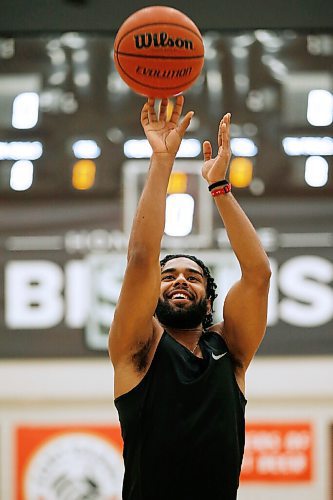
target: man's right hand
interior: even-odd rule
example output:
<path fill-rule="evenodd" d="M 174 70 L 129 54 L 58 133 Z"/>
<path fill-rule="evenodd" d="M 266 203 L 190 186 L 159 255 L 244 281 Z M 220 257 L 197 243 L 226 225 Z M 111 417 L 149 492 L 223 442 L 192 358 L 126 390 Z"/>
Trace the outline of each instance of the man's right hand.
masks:
<path fill-rule="evenodd" d="M 153 154 L 169 155 L 175 158 L 181 143 L 182 139 L 194 113 L 192 111 L 187 113 L 183 120 L 179 124 L 179 120 L 182 112 L 184 101 L 184 96 L 177 96 L 176 101 L 170 120 L 166 120 L 167 107 L 168 103 L 168 99 L 162 99 L 158 117 L 154 107 L 155 103 L 155 99 L 149 98 L 143 107 L 141 113 L 141 123 L 147 138 L 153 150 Z"/>

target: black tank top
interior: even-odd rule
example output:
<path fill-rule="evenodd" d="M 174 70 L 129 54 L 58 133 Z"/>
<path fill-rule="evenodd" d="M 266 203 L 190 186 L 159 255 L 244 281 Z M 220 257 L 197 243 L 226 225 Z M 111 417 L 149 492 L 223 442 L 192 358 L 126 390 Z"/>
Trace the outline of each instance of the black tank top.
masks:
<path fill-rule="evenodd" d="M 135 388 L 114 400 L 119 414 L 124 446 L 125 473 L 123 487 L 123 500 L 236 500 L 244 446 L 244 414 L 246 401 L 236 382 L 232 360 L 222 337 L 215 332 L 204 332 L 199 343 L 204 359 L 197 357 L 164 331 L 150 367 L 143 379 Z"/>

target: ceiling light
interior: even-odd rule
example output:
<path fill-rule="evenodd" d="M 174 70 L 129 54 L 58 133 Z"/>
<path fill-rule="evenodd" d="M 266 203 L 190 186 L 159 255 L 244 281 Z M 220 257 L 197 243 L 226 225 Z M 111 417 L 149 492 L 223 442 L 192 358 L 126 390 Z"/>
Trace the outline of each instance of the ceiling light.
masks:
<path fill-rule="evenodd" d="M 166 200 L 166 214 L 165 233 L 170 236 L 185 236 L 191 233 L 193 224 L 194 204 L 194 200 L 191 195 L 184 193 L 176 193 L 168 196 Z"/>
<path fill-rule="evenodd" d="M 89 85 L 91 78 L 90 79 L 90 74 L 86 71 L 79 71 L 81 72 L 77 72 L 74 76 L 74 82 L 77 86 L 82 87 Z"/>
<path fill-rule="evenodd" d="M 12 190 L 19 191 L 24 191 L 30 188 L 32 184 L 33 180 L 33 165 L 31 161 L 25 160 L 19 160 L 14 163 L 11 169 L 10 176 L 10 186 Z"/>
<path fill-rule="evenodd" d="M 328 179 L 328 163 L 325 159 L 320 156 L 311 156 L 306 160 L 305 167 L 305 180 L 308 185 L 312 187 L 322 187 L 327 183 Z"/>
<path fill-rule="evenodd" d="M 212 69 L 208 69 L 207 72 L 206 77 L 207 85 L 209 92 L 218 93 L 222 92 L 222 79 L 221 72 L 218 70 Z"/>
<path fill-rule="evenodd" d="M 183 193 L 185 193 L 187 189 L 188 180 L 188 176 L 186 173 L 179 171 L 175 171 L 171 173 L 169 180 L 167 191 L 168 194 Z"/>
<path fill-rule="evenodd" d="M 66 57 L 65 52 L 62 48 L 58 48 L 49 52 L 49 56 L 53 65 L 60 65 L 65 63 L 66 61 Z"/>
<path fill-rule="evenodd" d="M 253 34 L 247 33 L 246 34 L 234 36 L 234 44 L 239 47 L 247 47 L 251 45 L 255 42 L 255 38 Z"/>
<path fill-rule="evenodd" d="M 321 155 L 325 156 L 329 155 L 333 155 L 333 138 L 329 137 L 285 137 L 282 141 L 283 146 L 285 153 L 291 156 L 299 156 L 304 155 L 308 156 L 317 155 Z"/>
<path fill-rule="evenodd" d="M 66 71 L 64 70 L 58 70 L 60 71 L 56 71 L 49 76 L 48 81 L 50 85 L 61 85 L 66 79 Z"/>
<path fill-rule="evenodd" d="M 74 164 L 72 174 L 72 184 L 75 189 L 80 190 L 87 190 L 91 188 L 95 183 L 96 169 L 96 164 L 92 160 L 84 159 L 80 160 Z"/>
<path fill-rule="evenodd" d="M 130 90 L 129 86 L 125 84 L 125 83 L 117 72 L 112 72 L 108 77 L 107 85 L 108 91 L 116 95 L 117 99 L 119 99 L 119 94 L 127 94 L 131 91 Z"/>
<path fill-rule="evenodd" d="M 205 45 L 205 59 L 208 60 L 212 60 L 216 59 L 217 55 L 217 52 L 215 48 L 211 46 L 206 47 Z"/>
<path fill-rule="evenodd" d="M 124 144 L 124 153 L 127 158 L 148 158 L 151 156 L 152 152 L 151 146 L 147 140 L 143 140 L 129 139 L 131 140 L 127 140 Z"/>
<path fill-rule="evenodd" d="M 239 188 L 244 188 L 250 185 L 252 180 L 253 172 L 253 163 L 250 159 L 242 157 L 233 158 L 230 164 L 229 178 L 232 185 Z"/>
<path fill-rule="evenodd" d="M 278 34 L 272 31 L 264 30 L 257 30 L 253 33 L 255 34 L 255 38 L 267 49 L 271 51 L 276 51 L 282 47 L 284 43 L 282 37 Z"/>
<path fill-rule="evenodd" d="M 74 93 L 70 92 L 64 92 L 66 93 L 62 93 L 60 101 L 60 110 L 67 114 L 71 114 L 75 112 L 78 108 L 78 102 L 75 97 Z"/>
<path fill-rule="evenodd" d="M 124 138 L 124 135 L 121 129 L 117 127 L 113 127 L 109 129 L 108 129 L 106 133 L 107 138 L 112 142 L 116 144 L 122 142 Z"/>
<path fill-rule="evenodd" d="M 75 50 L 72 55 L 72 58 L 75 63 L 84 63 L 88 60 L 89 56 L 89 52 L 85 49 L 81 49 L 79 50 Z"/>
<path fill-rule="evenodd" d="M 333 96 L 330 92 L 326 90 L 317 89 L 315 90 L 311 90 L 308 95 L 307 118 L 308 122 L 312 125 L 317 126 L 326 126 L 330 125 L 333 121 Z"/>
<path fill-rule="evenodd" d="M 72 149 L 75 156 L 77 158 L 93 159 L 99 157 L 101 153 L 101 149 L 100 148 L 94 140 L 79 140 L 75 142 L 74 142 L 72 146 Z"/>
<path fill-rule="evenodd" d="M 144 139 L 140 140 L 132 139 L 124 142 L 124 153 L 126 157 L 131 158 L 150 158 L 152 154 L 152 150 L 148 140 Z M 201 151 L 201 144 L 199 140 L 195 139 L 183 139 L 176 157 L 195 157 L 199 155 Z"/>
<path fill-rule="evenodd" d="M 250 157 L 254 156 L 258 153 L 258 149 L 254 142 L 250 139 L 246 138 L 234 138 L 230 140 L 231 144 L 231 148 L 233 155 L 237 156 L 241 156 Z"/>
<path fill-rule="evenodd" d="M 19 129 L 29 129 L 33 127 L 37 124 L 38 119 L 39 103 L 39 97 L 37 93 L 33 92 L 23 92 L 15 97 L 13 104 L 12 121 L 12 127 Z"/>
<path fill-rule="evenodd" d="M 201 152 L 201 144 L 199 140 L 195 139 L 183 139 L 176 157 L 197 157 Z"/>
<path fill-rule="evenodd" d="M 251 183 L 249 187 L 250 191 L 253 195 L 258 196 L 262 195 L 265 191 L 265 184 L 263 180 L 259 178 L 254 178 Z"/>
<path fill-rule="evenodd" d="M 41 157 L 43 152 L 43 147 L 41 143 L 37 141 L 31 142 L 14 142 L 0 142 L 0 160 L 35 160 Z"/>
<path fill-rule="evenodd" d="M 79 49 L 83 48 L 86 44 L 86 42 L 85 38 L 78 33 L 74 32 L 68 32 L 64 34 L 63 34 L 60 39 L 62 44 L 72 49 Z"/>
<path fill-rule="evenodd" d="M 240 46 L 235 46 L 231 48 L 231 52 L 234 57 L 237 58 L 242 59 L 247 57 L 249 52 L 248 49 L 245 48 Z"/>

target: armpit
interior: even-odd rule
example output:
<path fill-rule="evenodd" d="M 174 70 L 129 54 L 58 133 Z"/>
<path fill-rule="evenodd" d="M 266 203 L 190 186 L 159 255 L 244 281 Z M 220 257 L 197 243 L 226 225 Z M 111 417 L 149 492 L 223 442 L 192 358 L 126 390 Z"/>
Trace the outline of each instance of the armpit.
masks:
<path fill-rule="evenodd" d="M 132 362 L 138 372 L 141 373 L 145 371 L 148 365 L 149 359 L 149 354 L 151 350 L 153 343 L 154 336 L 152 335 L 148 340 L 148 341 L 144 343 L 140 343 L 138 346 L 138 350 L 132 355 Z"/>

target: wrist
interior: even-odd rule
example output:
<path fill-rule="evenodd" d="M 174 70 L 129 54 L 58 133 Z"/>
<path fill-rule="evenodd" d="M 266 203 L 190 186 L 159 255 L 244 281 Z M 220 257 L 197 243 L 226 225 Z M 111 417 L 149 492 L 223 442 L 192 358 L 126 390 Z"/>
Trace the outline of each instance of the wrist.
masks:
<path fill-rule="evenodd" d="M 174 154 L 166 152 L 153 152 L 152 156 L 151 157 L 151 162 L 156 162 L 166 164 L 173 164 L 175 160 L 176 154 Z"/>
<path fill-rule="evenodd" d="M 231 185 L 227 180 L 223 179 L 209 184 L 208 189 L 212 197 L 215 198 L 218 196 L 225 195 L 231 192 Z"/>
<path fill-rule="evenodd" d="M 211 192 L 216 189 L 219 188 L 221 188 L 225 186 L 230 186 L 230 184 L 228 180 L 224 179 L 219 179 L 219 180 L 212 182 L 211 181 L 208 185 L 208 190 Z"/>
<path fill-rule="evenodd" d="M 217 182 L 224 180 L 225 180 L 228 182 L 229 182 L 227 178 L 227 174 L 225 172 L 225 175 L 221 174 L 222 175 L 217 174 L 209 176 L 208 176 L 205 178 L 209 186 L 210 185 L 214 183 Z"/>

